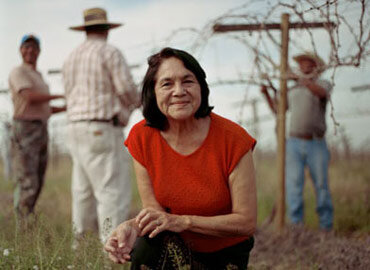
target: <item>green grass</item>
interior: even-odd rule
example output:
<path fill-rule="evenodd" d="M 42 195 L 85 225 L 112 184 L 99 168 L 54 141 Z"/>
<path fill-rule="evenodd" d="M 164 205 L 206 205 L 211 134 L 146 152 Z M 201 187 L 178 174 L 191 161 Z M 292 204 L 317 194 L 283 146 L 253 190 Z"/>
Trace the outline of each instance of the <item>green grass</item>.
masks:
<path fill-rule="evenodd" d="M 370 233 L 370 175 L 369 160 L 359 158 L 348 161 L 338 160 L 331 162 L 329 169 L 329 181 L 334 207 L 334 230 L 340 234 L 350 234 L 354 233 L 361 234 L 366 234 Z M 265 219 L 269 216 L 271 212 L 276 199 L 278 190 L 276 168 L 276 161 L 271 158 L 260 157 L 256 164 L 256 171 L 258 198 L 258 224 L 262 224 Z M 312 181 L 307 170 L 306 172 L 304 194 L 305 216 L 304 218 L 306 226 L 313 229 L 318 229 L 318 218 L 316 212 L 315 194 Z"/>
<path fill-rule="evenodd" d="M 67 225 L 63 231 L 58 230 L 57 226 L 54 227 L 45 215 L 40 215 L 35 223 L 32 227 L 25 229 L 18 229 L 13 219 L 7 224 L 7 228 L 2 229 L 3 232 L 1 236 L 0 241 L 2 248 L 2 257 L 0 261 L 0 269 L 70 269 L 74 268 L 81 269 L 100 269 L 104 268 L 104 263 L 103 254 L 99 251 L 100 245 L 96 238 L 92 236 L 87 238 L 83 243 L 81 248 L 77 252 L 73 252 L 70 247 L 72 239 L 71 227 Z M 8 256 L 4 256 L 5 249 L 8 250 Z"/>
<path fill-rule="evenodd" d="M 108 260 L 102 250 L 102 246 L 96 235 L 88 235 L 81 243 L 80 247 L 76 251 L 71 248 L 73 237 L 73 232 L 71 224 L 71 202 L 70 181 L 71 163 L 68 158 L 64 158 L 57 165 L 50 164 L 48 170 L 44 187 L 36 207 L 37 216 L 37 220 L 32 224 L 26 228 L 18 228 L 13 211 L 12 198 L 14 183 L 2 180 L 2 170 L 0 170 L 0 269 L 118 269 L 128 269 L 128 266 L 115 265 Z M 135 198 L 135 204 L 139 204 L 136 187 L 134 188 Z"/>
<path fill-rule="evenodd" d="M 38 218 L 34 225 L 25 230 L 17 228 L 13 212 L 12 197 L 14 183 L 2 180 L 2 170 L 0 165 L 0 269 L 128 269 L 127 266 L 115 265 L 106 258 L 102 251 L 102 247 L 95 235 L 88 236 L 82 243 L 77 252 L 71 249 L 72 238 L 71 215 L 71 198 L 70 187 L 71 163 L 68 158 L 63 158 L 56 164 L 51 162 L 48 169 L 45 185 L 36 207 Z M 370 234 L 370 172 L 368 160 L 358 159 L 350 162 L 339 161 L 333 162 L 330 167 L 330 182 L 335 210 L 335 219 L 334 224 L 336 232 L 340 234 Z M 258 224 L 262 224 L 265 219 L 269 216 L 273 207 L 277 193 L 276 161 L 270 157 L 260 156 L 256 163 L 256 170 L 258 194 Z M 305 200 L 305 220 L 308 227 L 314 229 L 318 228 L 318 222 L 315 210 L 315 197 L 311 182 L 307 176 L 304 196 Z M 133 188 L 134 193 L 132 213 L 136 213 L 140 207 L 140 200 L 137 193 L 136 185 L 134 183 Z"/>

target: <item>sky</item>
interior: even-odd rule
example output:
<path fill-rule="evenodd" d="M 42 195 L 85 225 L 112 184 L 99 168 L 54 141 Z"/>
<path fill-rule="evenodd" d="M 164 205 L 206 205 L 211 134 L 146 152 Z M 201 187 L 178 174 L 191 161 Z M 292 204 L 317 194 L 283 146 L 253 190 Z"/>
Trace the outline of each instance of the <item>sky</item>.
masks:
<path fill-rule="evenodd" d="M 166 45 L 190 51 L 197 36 L 190 31 L 178 31 L 179 29 L 190 28 L 201 30 L 209 23 L 230 10 L 241 6 L 249 1 L 235 0 L 143 0 L 53 0 L 0 0 L 0 34 L 2 38 L 0 50 L 0 89 L 8 88 L 7 79 L 12 68 L 20 64 L 19 45 L 21 37 L 26 33 L 34 33 L 41 38 L 41 52 L 38 63 L 38 68 L 49 85 L 51 93 L 60 94 L 64 93 L 61 75 L 47 73 L 51 69 L 59 69 L 70 52 L 85 39 L 84 33 L 69 30 L 68 27 L 83 24 L 83 9 L 94 7 L 102 7 L 107 9 L 109 21 L 123 23 L 122 27 L 110 31 L 109 42 L 121 50 L 130 64 L 139 66 L 132 71 L 136 82 L 140 84 L 146 69 L 146 58 Z M 253 69 L 253 56 L 238 42 L 222 34 L 211 37 L 200 50 L 195 50 L 194 54 L 205 70 L 211 87 L 210 102 L 215 107 L 214 111 L 234 121 L 245 122 L 244 126 L 249 132 L 258 137 L 259 147 L 273 149 L 275 145 L 274 120 L 266 105 L 261 98 L 258 87 L 245 85 L 217 85 L 211 84 L 221 79 L 232 79 L 239 78 Z M 338 130 L 329 115 L 332 110 L 328 105 L 328 142 L 341 148 L 341 134 L 345 132 L 354 148 L 361 149 L 366 147 L 370 148 L 370 111 L 368 107 L 370 99 L 370 91 L 356 92 L 351 91 L 351 87 L 370 84 L 370 63 L 364 63 L 360 68 L 339 68 L 335 76 L 335 86 L 332 97 L 335 118 L 340 125 Z M 258 112 L 260 116 L 260 124 L 257 129 L 249 121 L 253 116 L 251 106 L 240 108 L 240 102 L 245 99 L 258 99 Z M 62 142 L 65 119 L 62 114 L 51 119 L 52 133 Z M 10 119 L 12 110 L 12 106 L 8 95 L 0 94 L 0 119 Z M 320 53 L 326 61 L 328 54 L 328 41 L 324 31 L 316 30 L 315 35 L 322 44 Z M 125 132 L 127 134 L 134 123 L 142 119 L 141 111 L 135 111 Z M 251 0 L 255 4 L 253 12 L 268 8 L 267 1 Z M 292 38 L 300 38 L 293 34 Z M 323 75 L 329 77 L 331 73 Z M 251 40 L 255 37 L 250 35 Z"/>

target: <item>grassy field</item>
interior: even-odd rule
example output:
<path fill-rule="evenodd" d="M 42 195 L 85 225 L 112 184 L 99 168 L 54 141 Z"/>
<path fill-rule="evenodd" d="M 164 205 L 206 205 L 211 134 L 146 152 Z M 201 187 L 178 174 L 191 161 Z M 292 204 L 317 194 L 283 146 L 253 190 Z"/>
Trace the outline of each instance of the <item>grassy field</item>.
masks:
<path fill-rule="evenodd" d="M 334 230 L 339 234 L 353 234 L 370 233 L 370 168 L 368 159 L 354 157 L 351 161 L 337 159 L 331 162 L 329 169 L 329 184 L 332 192 L 332 196 L 334 207 Z M 276 162 L 272 156 L 266 157 L 261 156 L 256 163 L 256 173 L 258 193 L 258 220 L 260 225 L 268 216 L 271 212 L 277 193 Z M 305 222 L 308 227 L 314 229 L 318 228 L 318 218 L 315 211 L 315 196 L 312 181 L 307 170 L 306 170 L 304 199 L 305 203 Z"/>
<path fill-rule="evenodd" d="M 46 182 L 36 208 L 39 217 L 34 225 L 26 230 L 18 229 L 13 214 L 12 201 L 13 183 L 2 179 L 2 171 L 0 166 L 0 269 L 128 269 L 124 266 L 113 265 L 106 259 L 101 251 L 101 245 L 94 235 L 88 237 L 77 251 L 71 250 L 72 235 L 71 218 L 70 214 L 71 206 L 70 183 L 71 161 L 67 158 L 63 158 L 57 163 L 51 163 L 48 169 Z M 369 160 L 353 158 L 350 162 L 337 160 L 330 165 L 330 180 L 335 210 L 335 218 L 334 227 L 337 234 L 346 235 L 351 234 L 359 237 L 370 234 L 370 175 Z M 277 194 L 276 173 L 275 161 L 273 156 L 260 155 L 256 161 L 258 193 L 258 223 L 262 224 L 270 214 Z M 307 175 L 305 194 L 305 203 L 306 207 L 305 216 L 307 227 L 314 229 L 318 228 L 318 222 L 315 210 L 315 198 L 309 176 Z M 132 206 L 132 212 L 135 213 L 140 207 L 140 201 L 134 184 L 135 195 Z"/>
<path fill-rule="evenodd" d="M 101 251 L 102 247 L 100 243 L 95 235 L 89 235 L 77 251 L 71 249 L 72 238 L 73 233 L 71 223 L 71 198 L 70 185 L 71 163 L 68 158 L 63 158 L 56 164 L 50 164 L 48 168 L 45 185 L 36 207 L 36 211 L 38 214 L 36 224 L 25 230 L 17 228 L 12 205 L 12 196 L 14 183 L 0 179 L 0 269 L 95 269 L 128 269 L 127 266 L 114 265 L 109 262 Z M 137 193 L 135 188 L 135 198 L 133 202 L 133 206 L 140 205 Z"/>

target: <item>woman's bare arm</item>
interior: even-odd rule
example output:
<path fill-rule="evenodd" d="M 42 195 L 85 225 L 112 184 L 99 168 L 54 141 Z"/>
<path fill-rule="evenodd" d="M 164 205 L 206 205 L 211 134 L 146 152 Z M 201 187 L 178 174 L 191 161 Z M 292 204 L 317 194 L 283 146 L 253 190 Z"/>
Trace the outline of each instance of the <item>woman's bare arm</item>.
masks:
<path fill-rule="evenodd" d="M 147 171 L 146 168 L 137 161 L 133 159 L 134 168 L 136 176 L 137 186 L 138 184 L 138 189 L 142 203 L 143 208 L 152 208 L 156 209 L 160 211 L 164 211 L 164 210 L 158 202 L 155 197 L 151 181 Z"/>

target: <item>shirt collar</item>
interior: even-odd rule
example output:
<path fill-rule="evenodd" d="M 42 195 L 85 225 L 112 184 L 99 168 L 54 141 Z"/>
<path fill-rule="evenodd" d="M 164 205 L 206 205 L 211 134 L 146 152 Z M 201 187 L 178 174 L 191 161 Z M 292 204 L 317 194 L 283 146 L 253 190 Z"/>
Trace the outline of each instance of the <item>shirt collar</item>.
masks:
<path fill-rule="evenodd" d="M 36 68 L 34 68 L 31 64 L 23 62 L 22 65 L 27 68 L 29 69 L 36 70 Z"/>

